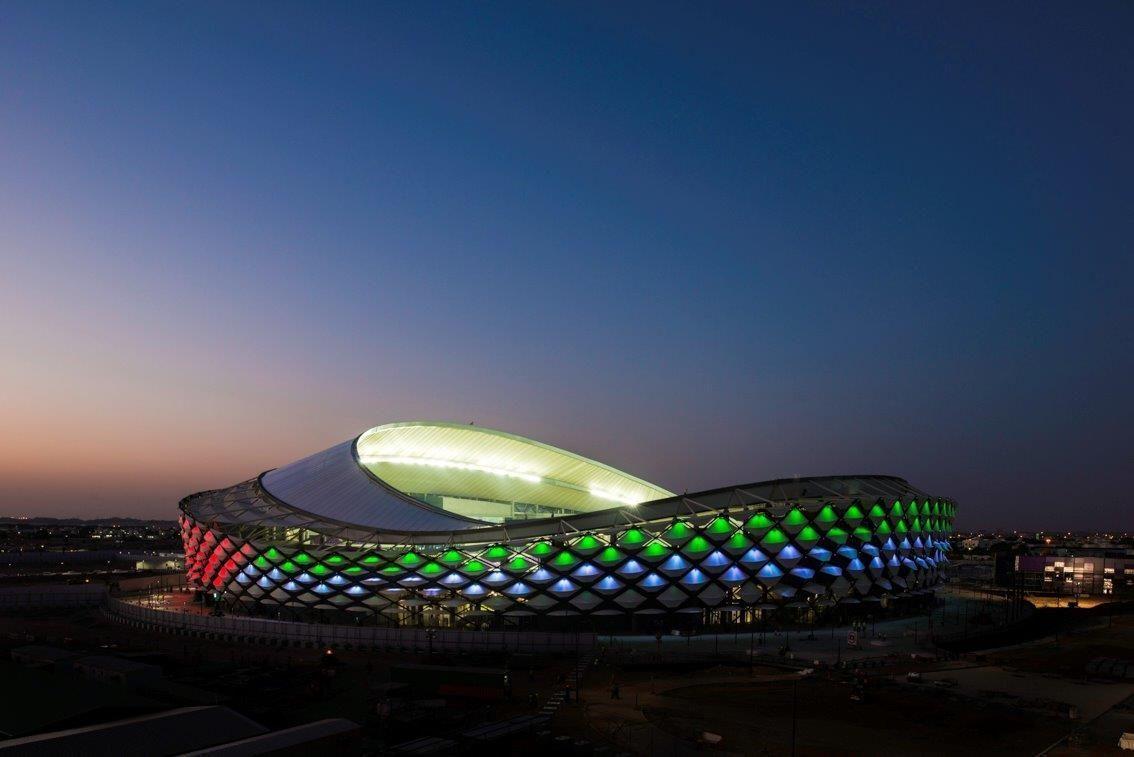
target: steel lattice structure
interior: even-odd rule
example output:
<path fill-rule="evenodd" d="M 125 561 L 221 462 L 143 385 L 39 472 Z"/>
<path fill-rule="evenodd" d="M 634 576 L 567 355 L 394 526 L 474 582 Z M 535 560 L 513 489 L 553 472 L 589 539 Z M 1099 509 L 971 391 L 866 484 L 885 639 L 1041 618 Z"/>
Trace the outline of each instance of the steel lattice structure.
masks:
<path fill-rule="evenodd" d="M 511 615 L 622 615 L 864 602 L 929 591 L 941 579 L 956 504 L 924 493 L 898 477 L 852 476 L 785 479 L 542 518 L 491 524 L 454 514 L 401 491 L 368 469 L 358 443 L 364 436 L 231 488 L 194 494 L 181 501 L 181 526 L 189 581 L 238 601 L 269 606 L 381 613 L 403 619 L 428 611 L 463 617 L 487 613 Z M 567 498 L 588 507 L 594 491 L 577 477 L 593 474 L 576 455 L 558 479 L 463 459 L 428 458 L 446 471 L 431 487 L 469 487 L 470 476 L 524 477 L 517 485 L 540 489 L 528 499 Z M 367 507 L 382 510 L 364 524 L 337 519 L 341 507 L 356 513 Z M 604 484 L 620 475 L 645 492 L 657 488 L 602 465 Z M 303 500 L 304 509 L 278 495 L 281 489 Z M 393 527 L 422 522 L 447 528 Z M 445 447 L 450 458 L 462 448 Z"/>

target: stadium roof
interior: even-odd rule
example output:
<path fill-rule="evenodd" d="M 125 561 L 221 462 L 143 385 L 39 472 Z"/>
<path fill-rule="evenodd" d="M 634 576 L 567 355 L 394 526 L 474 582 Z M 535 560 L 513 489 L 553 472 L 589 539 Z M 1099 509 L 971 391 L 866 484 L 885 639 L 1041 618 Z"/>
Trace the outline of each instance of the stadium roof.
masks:
<path fill-rule="evenodd" d="M 199 521 L 236 527 L 248 538 L 278 538 L 278 528 L 299 529 L 347 544 L 442 544 L 454 541 L 471 542 L 507 541 L 539 534 L 570 533 L 583 529 L 616 528 L 674 516 L 709 517 L 721 509 L 779 508 L 831 501 L 925 498 L 926 494 L 897 477 L 871 475 L 808 477 L 774 480 L 678 495 L 603 464 L 551 446 L 500 431 L 451 423 L 413 422 L 378 426 L 353 439 L 235 486 L 188 496 L 181 507 Z M 541 506 L 543 516 L 494 524 L 435 506 L 440 500 L 448 507 L 451 498 L 485 501 L 514 500 Z"/>
<path fill-rule="evenodd" d="M 410 422 L 381 425 L 362 434 L 355 444 L 359 461 L 377 477 L 402 491 L 501 501 L 516 501 L 587 513 L 620 505 L 630 505 L 671 496 L 671 492 L 606 465 L 549 445 L 505 432 L 469 425 L 435 422 Z"/>
<path fill-rule="evenodd" d="M 565 450 L 505 432 L 470 425 L 436 422 L 405 422 L 375 427 L 352 439 L 261 476 L 261 487 L 278 501 L 313 515 L 351 524 L 396 531 L 428 531 L 461 530 L 485 525 L 483 521 L 442 510 L 416 498 L 414 494 L 509 502 L 521 502 L 574 513 L 591 512 L 673 496 L 671 492 L 613 468 Z"/>

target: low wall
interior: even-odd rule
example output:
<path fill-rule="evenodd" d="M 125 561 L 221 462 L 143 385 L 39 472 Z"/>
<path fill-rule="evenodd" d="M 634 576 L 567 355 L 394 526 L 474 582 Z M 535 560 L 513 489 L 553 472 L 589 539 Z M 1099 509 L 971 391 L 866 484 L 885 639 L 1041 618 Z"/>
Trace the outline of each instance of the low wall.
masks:
<path fill-rule="evenodd" d="M 555 633 L 516 631 L 483 631 L 335 625 L 324 625 L 237 616 L 216 617 L 184 612 L 173 612 L 148 608 L 112 598 L 107 601 L 106 613 L 113 620 L 138 627 L 191 636 L 231 642 L 294 647 L 339 647 L 349 649 L 388 651 L 432 651 L 444 652 L 505 650 L 509 651 L 558 653 L 584 651 L 594 646 L 597 637 L 592 633 Z"/>

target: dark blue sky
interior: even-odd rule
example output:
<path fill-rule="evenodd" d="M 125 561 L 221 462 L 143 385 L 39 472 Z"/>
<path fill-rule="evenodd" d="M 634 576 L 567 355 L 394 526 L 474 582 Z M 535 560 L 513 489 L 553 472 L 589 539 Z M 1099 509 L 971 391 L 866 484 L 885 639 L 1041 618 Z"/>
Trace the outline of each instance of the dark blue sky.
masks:
<path fill-rule="evenodd" d="M 887 472 L 959 501 L 961 526 L 1130 527 L 1134 263 L 1134 6 L 1128 3 L 800 4 L 770 11 L 741 4 L 247 4 L 6 2 L 0 8 L 0 344 L 6 367 L 0 374 L 0 513 L 170 515 L 183 493 L 233 483 L 392 419 L 473 420 L 580 451 L 679 491 L 795 474 Z"/>

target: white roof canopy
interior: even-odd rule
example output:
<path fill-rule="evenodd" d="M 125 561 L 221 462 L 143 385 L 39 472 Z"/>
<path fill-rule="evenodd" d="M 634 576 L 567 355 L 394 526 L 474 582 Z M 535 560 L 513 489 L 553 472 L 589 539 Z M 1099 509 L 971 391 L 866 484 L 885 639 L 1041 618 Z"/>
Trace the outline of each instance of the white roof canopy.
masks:
<path fill-rule="evenodd" d="M 410 422 L 381 425 L 362 434 L 355 445 L 359 462 L 377 477 L 400 491 L 462 498 L 525 503 L 574 512 L 589 512 L 669 497 L 673 493 L 603 464 L 552 446 L 508 433 L 470 425 L 434 422 Z"/>

